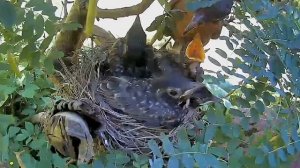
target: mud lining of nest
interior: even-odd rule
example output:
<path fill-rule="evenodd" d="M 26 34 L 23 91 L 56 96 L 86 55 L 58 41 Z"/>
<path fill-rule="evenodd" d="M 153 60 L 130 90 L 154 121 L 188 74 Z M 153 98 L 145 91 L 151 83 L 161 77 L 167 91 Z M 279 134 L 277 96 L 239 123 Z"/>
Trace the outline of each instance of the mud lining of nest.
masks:
<path fill-rule="evenodd" d="M 91 101 L 94 110 L 92 114 L 84 114 L 98 121 L 104 122 L 105 128 L 102 132 L 95 130 L 94 132 L 96 136 L 105 147 L 107 150 L 120 149 L 129 152 L 134 152 L 138 153 L 149 154 L 150 150 L 148 146 L 148 141 L 151 139 L 159 140 L 158 139 L 162 132 L 171 137 L 171 139 L 175 140 L 175 135 L 178 130 L 183 127 L 193 127 L 193 119 L 201 117 L 204 114 L 195 110 L 190 110 L 185 117 L 181 124 L 177 127 L 173 129 L 150 128 L 137 121 L 128 115 L 119 113 L 108 106 L 95 91 L 95 85 L 97 85 L 97 81 L 101 80 L 96 77 L 94 68 L 96 63 L 100 61 L 100 62 L 106 59 L 108 55 L 108 49 L 105 47 L 96 47 L 96 48 L 79 51 L 80 60 L 78 64 L 68 68 L 63 64 L 64 72 L 59 73 L 63 81 L 63 83 L 68 86 L 61 90 L 61 96 L 63 97 L 77 100 L 82 99 L 87 99 Z M 161 52 L 155 51 L 156 53 L 164 55 L 166 51 Z"/>

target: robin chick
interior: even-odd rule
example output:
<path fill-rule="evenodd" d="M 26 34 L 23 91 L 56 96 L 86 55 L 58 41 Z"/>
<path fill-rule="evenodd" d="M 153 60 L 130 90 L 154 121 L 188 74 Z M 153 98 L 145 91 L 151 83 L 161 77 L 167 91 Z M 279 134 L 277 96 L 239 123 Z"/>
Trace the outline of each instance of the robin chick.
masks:
<path fill-rule="evenodd" d="M 109 50 L 108 54 L 108 58 L 104 64 L 100 67 L 102 72 L 110 72 L 110 75 L 119 76 L 128 76 L 142 78 L 151 76 L 150 69 L 152 65 L 153 61 L 153 55 L 154 55 L 152 47 L 146 44 L 146 35 L 142 27 L 139 16 L 137 16 L 133 24 L 129 30 L 124 38 L 117 39 L 116 41 Z"/>
<path fill-rule="evenodd" d="M 139 77 L 144 77 L 149 76 L 149 73 L 147 72 L 148 64 L 152 62 L 151 58 L 153 57 L 153 53 L 152 48 L 151 46 L 147 46 L 146 41 L 146 34 L 143 29 L 140 21 L 140 17 L 138 16 L 137 16 L 133 24 L 127 33 L 125 38 L 126 50 L 124 57 L 123 63 L 125 70 L 129 75 Z"/>
<path fill-rule="evenodd" d="M 162 127 L 173 128 L 179 124 L 190 109 L 188 106 L 191 103 L 186 104 L 189 98 L 193 98 L 197 99 L 196 91 L 205 87 L 201 84 L 193 81 L 185 76 L 179 65 L 165 57 L 158 60 L 157 71 L 153 73 L 154 77 L 150 78 L 119 77 L 111 76 L 100 82 L 96 92 L 112 109 L 120 113 L 126 114 L 150 127 Z"/>

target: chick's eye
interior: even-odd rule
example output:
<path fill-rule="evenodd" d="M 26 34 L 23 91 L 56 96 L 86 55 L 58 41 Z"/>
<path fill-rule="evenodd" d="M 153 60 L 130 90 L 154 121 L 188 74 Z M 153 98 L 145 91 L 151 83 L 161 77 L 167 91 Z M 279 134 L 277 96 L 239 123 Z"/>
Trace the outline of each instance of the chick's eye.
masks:
<path fill-rule="evenodd" d="M 180 96 L 182 92 L 180 89 L 176 88 L 168 88 L 167 91 L 168 95 L 175 98 L 181 97 Z"/>

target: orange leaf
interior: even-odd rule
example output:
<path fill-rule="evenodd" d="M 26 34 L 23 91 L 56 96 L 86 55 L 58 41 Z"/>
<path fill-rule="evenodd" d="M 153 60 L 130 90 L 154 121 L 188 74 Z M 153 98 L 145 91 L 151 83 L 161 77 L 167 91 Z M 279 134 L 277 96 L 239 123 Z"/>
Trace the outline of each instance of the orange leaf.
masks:
<path fill-rule="evenodd" d="M 203 45 L 201 41 L 201 38 L 199 33 L 197 33 L 194 37 L 193 39 L 188 45 L 186 49 L 185 55 L 186 53 L 186 55 L 189 59 L 197 61 L 203 63 L 205 58 L 205 54 Z"/>

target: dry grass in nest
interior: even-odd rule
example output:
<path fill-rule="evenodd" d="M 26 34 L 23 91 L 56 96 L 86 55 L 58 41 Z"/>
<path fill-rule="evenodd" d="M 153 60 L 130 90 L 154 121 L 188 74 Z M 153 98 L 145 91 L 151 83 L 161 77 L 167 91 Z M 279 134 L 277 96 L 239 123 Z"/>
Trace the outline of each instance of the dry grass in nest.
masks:
<path fill-rule="evenodd" d="M 93 113 L 85 114 L 97 121 L 104 122 L 105 127 L 104 131 L 94 130 L 95 136 L 101 140 L 107 150 L 120 149 L 129 152 L 148 154 L 150 150 L 147 143 L 151 139 L 158 139 L 161 133 L 168 135 L 174 139 L 176 132 L 183 127 L 193 127 L 192 120 L 198 118 L 202 114 L 194 110 L 190 110 L 181 124 L 177 127 L 172 129 L 163 128 L 149 128 L 128 115 L 119 113 L 115 111 L 101 99 L 93 89 L 93 85 L 97 84 L 97 81 L 101 80 L 96 77 L 94 69 L 96 63 L 107 58 L 108 49 L 105 47 L 99 47 L 91 49 L 80 52 L 80 63 L 69 68 L 64 65 L 64 72 L 61 72 L 60 75 L 64 82 L 68 85 L 67 90 L 63 91 L 61 96 L 78 100 L 81 99 L 87 99 L 92 103 Z M 156 52 L 163 55 L 169 53 L 157 51 Z"/>

